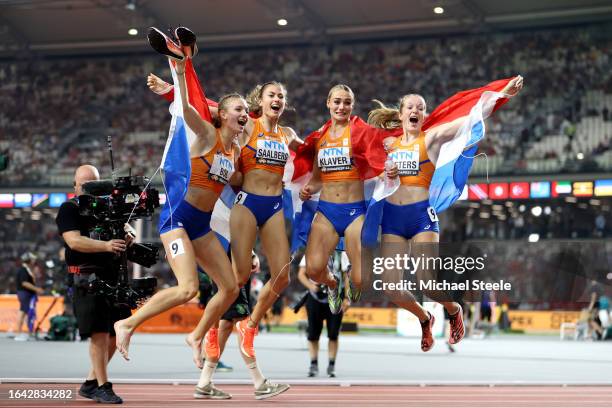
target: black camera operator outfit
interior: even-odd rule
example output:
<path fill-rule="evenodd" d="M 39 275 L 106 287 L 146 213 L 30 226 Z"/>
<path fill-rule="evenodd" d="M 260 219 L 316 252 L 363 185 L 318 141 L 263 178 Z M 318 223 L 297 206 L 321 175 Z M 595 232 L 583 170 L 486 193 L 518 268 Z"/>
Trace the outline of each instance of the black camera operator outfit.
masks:
<path fill-rule="evenodd" d="M 74 278 L 73 302 L 75 315 L 78 323 L 79 332 L 82 339 L 88 338 L 94 333 L 108 333 L 111 337 L 116 336 L 112 325 L 117 321 L 132 315 L 129 306 L 115 304 L 106 296 L 96 293 L 92 293 L 89 289 L 89 279 L 93 275 L 111 285 L 116 285 L 118 280 L 117 268 L 113 264 L 114 254 L 106 252 L 85 253 L 73 250 L 65 243 L 66 252 L 65 257 L 69 272 Z M 78 230 L 81 236 L 90 237 L 89 230 L 95 225 L 93 217 L 87 217 L 80 214 L 79 209 L 78 199 L 73 199 L 61 204 L 56 220 L 60 236 L 65 232 Z"/>

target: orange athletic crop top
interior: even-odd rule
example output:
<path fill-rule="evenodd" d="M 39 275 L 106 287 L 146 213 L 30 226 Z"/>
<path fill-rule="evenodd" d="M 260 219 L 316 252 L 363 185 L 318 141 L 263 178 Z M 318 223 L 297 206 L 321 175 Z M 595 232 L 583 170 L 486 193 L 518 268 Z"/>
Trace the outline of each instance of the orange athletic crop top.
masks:
<path fill-rule="evenodd" d="M 235 169 L 234 164 L 235 157 L 233 145 L 228 152 L 224 149 L 219 129 L 216 132 L 217 143 L 205 155 L 198 157 L 191 158 L 191 175 L 189 185 L 210 190 L 219 195 L 224 187 L 229 181 Z"/>
<path fill-rule="evenodd" d="M 341 136 L 333 141 L 330 140 L 329 129 L 326 132 L 320 139 L 317 144 L 317 164 L 321 171 L 321 178 L 322 182 L 360 180 L 360 174 L 353 161 L 351 140 L 350 133 L 350 126 L 347 125 Z"/>
<path fill-rule="evenodd" d="M 388 156 L 398 167 L 401 185 L 410 186 L 417 186 L 429 188 L 435 167 L 429 159 L 425 143 L 425 133 L 421 132 L 418 138 L 405 145 L 402 141 L 402 137 L 398 137 L 392 144 Z"/>
<path fill-rule="evenodd" d="M 259 119 L 254 121 L 254 127 L 247 144 L 241 150 L 240 157 L 241 165 L 244 175 L 255 169 L 261 169 L 282 175 L 284 172 L 284 167 L 289 157 L 289 151 L 287 143 L 287 139 L 279 125 L 278 129 L 278 133 L 270 132 L 266 132 Z"/>

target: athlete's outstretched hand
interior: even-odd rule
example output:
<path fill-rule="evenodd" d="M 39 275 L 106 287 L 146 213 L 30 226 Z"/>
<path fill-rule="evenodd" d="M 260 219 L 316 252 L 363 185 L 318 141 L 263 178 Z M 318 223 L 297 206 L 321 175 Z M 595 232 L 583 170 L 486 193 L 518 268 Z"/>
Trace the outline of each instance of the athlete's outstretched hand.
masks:
<path fill-rule="evenodd" d="M 162 95 L 168 92 L 172 87 L 172 85 L 164 81 L 152 73 L 147 76 L 147 85 L 150 90 L 159 95 Z"/>
<path fill-rule="evenodd" d="M 516 77 L 511 80 L 508 84 L 502 91 L 502 93 L 505 93 L 511 96 L 513 96 L 517 95 L 522 88 L 523 86 L 523 78 L 521 75 L 517 75 Z"/>

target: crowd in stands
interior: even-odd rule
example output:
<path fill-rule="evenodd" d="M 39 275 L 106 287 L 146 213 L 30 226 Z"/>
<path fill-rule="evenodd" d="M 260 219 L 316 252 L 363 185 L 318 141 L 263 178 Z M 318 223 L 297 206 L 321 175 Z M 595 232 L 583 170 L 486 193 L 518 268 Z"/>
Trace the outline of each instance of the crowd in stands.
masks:
<path fill-rule="evenodd" d="M 592 200 L 599 203 L 594 205 L 583 202 L 577 203 L 537 202 L 527 205 L 517 203 L 511 207 L 498 204 L 491 206 L 471 203 L 466 206 L 456 206 L 443 215 L 443 233 L 442 237 L 447 242 L 459 242 L 467 240 L 492 239 L 503 240 L 524 240 L 537 233 L 538 240 L 545 239 L 587 239 L 612 237 L 612 227 L 609 222 L 610 216 L 610 200 Z"/>
<path fill-rule="evenodd" d="M 287 84 L 289 102 L 296 112 L 287 116 L 286 122 L 304 136 L 327 120 L 325 101 L 329 88 L 336 83 L 347 83 L 356 93 L 355 113 L 365 118 L 372 107 L 372 98 L 393 104 L 405 93 L 416 92 L 424 95 L 430 111 L 447 97 L 460 90 L 482 85 L 492 80 L 521 73 L 525 78 L 525 88 L 518 99 L 511 102 L 488 122 L 488 137 L 480 147 L 489 156 L 512 160 L 511 172 L 527 168 L 531 159 L 586 160 L 610 152 L 612 93 L 612 29 L 609 24 L 550 30 L 366 43 L 334 46 L 286 47 L 217 52 L 201 52 L 193 61 L 209 96 L 214 99 L 233 91 L 245 93 L 255 85 L 273 79 Z M 160 161 L 169 123 L 168 102 L 149 92 L 145 82 L 146 74 L 153 72 L 169 81 L 167 61 L 152 52 L 124 57 L 47 58 L 0 62 L 0 152 L 9 148 L 10 168 L 0 174 L 0 186 L 66 184 L 71 178 L 53 179 L 54 175 L 67 175 L 78 162 L 91 162 L 108 170 L 106 135 L 113 135 L 115 160 L 119 168 L 132 168 L 135 173 L 152 174 Z M 584 119 L 595 119 L 597 123 L 585 124 Z"/>

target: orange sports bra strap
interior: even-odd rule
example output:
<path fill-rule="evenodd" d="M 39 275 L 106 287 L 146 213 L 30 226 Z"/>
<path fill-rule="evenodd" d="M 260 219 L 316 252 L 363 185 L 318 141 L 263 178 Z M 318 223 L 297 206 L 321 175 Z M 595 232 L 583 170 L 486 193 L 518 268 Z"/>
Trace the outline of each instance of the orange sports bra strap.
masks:
<path fill-rule="evenodd" d="M 259 119 L 255 120 L 253 128 L 251 134 L 250 134 L 246 144 L 245 147 L 248 146 L 252 145 L 254 143 L 256 144 L 255 140 L 256 141 L 259 134 L 263 133 L 263 127 L 261 124 Z"/>
<path fill-rule="evenodd" d="M 253 129 L 250 136 L 251 139 L 254 135 L 255 136 L 263 130 L 263 127 L 260 121 L 260 118 L 259 118 L 254 121 L 254 124 Z"/>
<path fill-rule="evenodd" d="M 206 159 L 206 155 L 202 155 L 204 156 L 200 156 L 199 159 L 203 161 L 202 162 L 208 167 L 209 170 L 211 166 L 211 163 Z"/>
<path fill-rule="evenodd" d="M 216 132 L 216 138 L 215 145 L 213 145 L 210 149 L 200 156 L 199 157 L 210 169 L 211 165 L 206 158 L 209 155 L 216 150 L 217 146 L 221 145 L 222 147 L 222 144 L 220 144 L 220 135 L 218 129 Z"/>
<path fill-rule="evenodd" d="M 279 132 L 278 132 L 280 136 L 284 143 L 288 145 L 288 139 L 282 127 L 282 126 L 279 125 L 278 128 Z"/>

